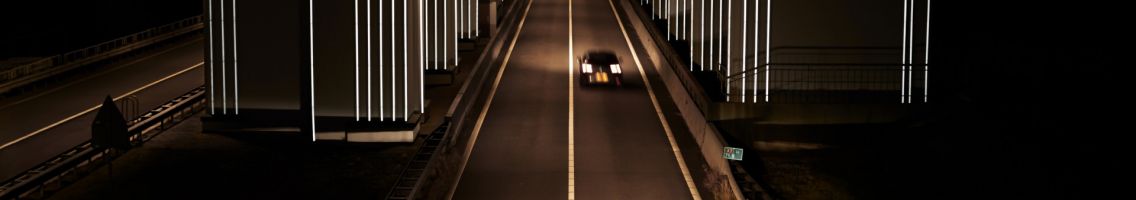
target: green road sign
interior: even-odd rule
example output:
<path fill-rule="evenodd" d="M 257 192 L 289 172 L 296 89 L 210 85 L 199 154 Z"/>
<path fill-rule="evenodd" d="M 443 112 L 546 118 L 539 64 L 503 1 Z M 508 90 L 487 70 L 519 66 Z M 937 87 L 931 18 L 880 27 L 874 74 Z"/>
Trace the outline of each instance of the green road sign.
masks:
<path fill-rule="evenodd" d="M 729 147 L 724 147 L 722 157 L 731 160 L 739 160 L 739 161 L 743 159 L 743 149 L 739 148 Z"/>

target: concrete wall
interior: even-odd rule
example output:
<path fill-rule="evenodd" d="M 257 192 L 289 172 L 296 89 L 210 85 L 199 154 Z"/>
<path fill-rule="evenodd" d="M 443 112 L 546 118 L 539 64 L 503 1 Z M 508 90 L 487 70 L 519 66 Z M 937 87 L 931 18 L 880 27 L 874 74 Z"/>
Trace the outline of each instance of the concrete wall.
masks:
<path fill-rule="evenodd" d="M 764 69 L 767 63 L 775 64 L 769 76 L 771 92 L 790 90 L 853 90 L 898 91 L 907 84 L 917 84 L 912 93 L 922 90 L 922 65 L 912 68 L 913 79 L 903 79 L 901 73 L 904 15 L 904 0 L 898 0 L 708 0 L 665 0 L 653 9 L 662 15 L 655 17 L 666 19 L 667 29 L 674 39 L 691 45 L 688 56 L 694 63 L 694 71 L 712 70 L 719 72 L 729 79 L 730 101 L 753 100 L 753 94 L 764 95 L 766 86 Z M 925 1 L 914 1 L 912 18 L 914 22 L 910 46 L 914 48 L 909 63 L 918 64 L 923 63 Z M 766 60 L 766 45 L 771 51 Z M 857 64 L 832 66 L 830 64 Z"/>
<path fill-rule="evenodd" d="M 216 0 L 207 0 L 202 2 L 212 23 L 207 29 L 208 47 L 205 52 L 208 57 L 206 79 L 212 115 L 227 115 L 268 110 L 302 111 L 308 113 L 313 105 L 317 117 L 359 118 L 365 122 L 370 115 L 372 121 L 390 120 L 403 121 L 411 114 L 420 112 L 423 106 L 421 77 L 424 69 L 438 68 L 451 70 L 456 63 L 456 45 L 459 36 L 474 37 L 474 16 L 480 12 L 472 6 L 478 1 L 468 0 L 440 1 L 406 0 L 394 1 L 358 0 L 313 1 L 312 47 L 309 51 L 309 1 L 246 0 Z M 314 70 L 309 70 L 309 57 L 314 60 Z M 370 17 L 366 16 L 369 1 Z M 314 94 L 314 103 L 309 102 Z"/>

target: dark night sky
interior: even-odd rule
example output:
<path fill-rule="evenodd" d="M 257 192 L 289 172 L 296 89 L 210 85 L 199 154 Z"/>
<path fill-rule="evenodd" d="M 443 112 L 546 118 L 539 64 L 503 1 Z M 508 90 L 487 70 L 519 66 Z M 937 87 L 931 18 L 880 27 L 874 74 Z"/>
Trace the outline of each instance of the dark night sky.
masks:
<path fill-rule="evenodd" d="M 45 0 L 43 1 L 6 1 L 0 4 L 0 31 L 0 58 L 26 56 L 49 56 L 85 47 L 188 17 L 200 14 L 203 1 L 193 0 L 67 0 Z"/>

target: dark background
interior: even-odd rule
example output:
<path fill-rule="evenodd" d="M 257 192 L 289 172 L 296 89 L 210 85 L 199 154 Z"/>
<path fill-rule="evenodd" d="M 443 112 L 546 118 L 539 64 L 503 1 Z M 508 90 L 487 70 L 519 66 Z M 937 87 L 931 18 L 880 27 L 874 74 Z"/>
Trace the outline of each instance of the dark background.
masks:
<path fill-rule="evenodd" d="M 21 0 L 0 2 L 0 55 L 0 59 L 11 57 L 32 57 L 51 56 L 86 47 L 107 41 L 186 18 L 201 14 L 204 1 L 192 0 L 84 0 Z"/>
<path fill-rule="evenodd" d="M 917 175 L 896 180 L 926 179 L 916 182 L 894 184 L 913 189 L 914 194 L 931 194 L 935 196 L 986 199 L 1095 199 L 1111 197 L 1124 191 L 1121 161 L 1131 157 L 1123 152 L 1130 129 L 1125 124 L 1130 118 L 1126 104 L 1130 91 L 1121 79 L 1130 64 L 1120 61 L 1128 55 L 1130 32 L 1125 30 L 1125 12 L 1120 6 L 1099 3 L 1055 1 L 987 2 L 955 1 L 934 1 L 932 5 L 931 72 L 933 107 L 927 116 L 934 120 L 909 137 L 933 150 L 909 157 L 921 166 L 897 171 L 896 176 Z"/>

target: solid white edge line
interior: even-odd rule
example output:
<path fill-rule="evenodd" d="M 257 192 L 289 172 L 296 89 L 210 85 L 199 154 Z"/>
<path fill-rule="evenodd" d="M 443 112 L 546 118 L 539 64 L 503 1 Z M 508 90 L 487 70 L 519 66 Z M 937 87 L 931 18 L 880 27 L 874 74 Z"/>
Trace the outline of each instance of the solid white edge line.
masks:
<path fill-rule="evenodd" d="M 686 165 L 680 149 L 677 145 L 673 134 L 662 112 L 656 96 L 643 68 L 638 55 L 632 44 L 621 18 L 618 13 L 612 0 L 608 0 L 612 10 L 612 14 L 615 16 L 626 43 L 638 69 L 641 77 L 645 85 L 658 118 L 665 132 L 672 151 L 681 170 L 685 182 L 688 189 L 691 194 L 693 199 L 700 200 L 701 198 L 699 191 L 695 188 L 695 184 Z"/>
<path fill-rule="evenodd" d="M 526 20 L 533 1 L 529 1 L 520 20 L 516 31 L 511 42 L 495 79 L 490 90 L 490 91 L 473 129 L 467 146 L 464 154 L 464 158 L 458 173 L 458 176 L 448 194 L 446 199 L 452 199 L 460 183 L 462 176 L 467 165 L 471 154 L 476 142 L 485 118 L 491 105 L 504 72 L 511 57 L 514 48 L 521 32 L 522 32 L 525 20 Z"/>
<path fill-rule="evenodd" d="M 44 127 L 1 145 L 0 146 L 0 150 L 1 150 L 34 136 L 51 129 L 62 124 L 93 111 L 101 107 L 101 105 L 97 105 L 63 119 Z M 151 82 L 143 86 L 130 91 L 114 98 L 115 101 L 134 94 L 142 90 L 147 89 L 155 85 L 199 67 L 205 64 L 203 61 L 162 78 Z"/>
<path fill-rule="evenodd" d="M 568 45 L 569 49 L 568 54 L 568 130 L 568 155 L 567 159 L 568 165 L 568 183 L 567 200 L 575 200 L 575 183 L 574 136 L 574 92 L 575 80 L 574 75 L 575 71 L 573 66 L 574 62 L 574 37 L 573 2 L 572 0 L 568 0 Z"/>

